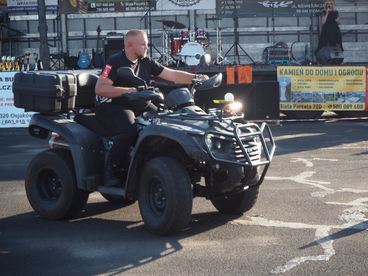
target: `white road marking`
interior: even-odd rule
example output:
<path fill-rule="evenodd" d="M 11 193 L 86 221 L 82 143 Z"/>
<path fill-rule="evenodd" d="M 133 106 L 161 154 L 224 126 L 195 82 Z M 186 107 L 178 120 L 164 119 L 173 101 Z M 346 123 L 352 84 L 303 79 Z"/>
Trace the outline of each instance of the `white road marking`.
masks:
<path fill-rule="evenodd" d="M 347 192 L 360 194 L 363 193 L 368 193 L 368 190 L 357 189 L 349 188 L 344 188 L 337 191 L 338 192 Z"/>
<path fill-rule="evenodd" d="M 334 147 L 322 148 L 322 150 L 349 150 L 353 149 L 362 150 L 366 150 L 368 149 L 367 146 L 337 146 L 339 147 Z"/>
<path fill-rule="evenodd" d="M 304 163 L 306 167 L 313 167 L 313 162 L 309 161 L 308 159 L 302 158 L 294 158 L 290 161 L 294 163 L 298 162 L 302 162 Z"/>
<path fill-rule="evenodd" d="M 305 262 L 310 261 L 329 261 L 332 256 L 336 253 L 333 247 L 333 243 L 336 238 L 330 235 L 330 231 L 333 229 L 339 229 L 344 230 L 348 229 L 353 230 L 368 230 L 368 225 L 367 218 L 360 212 L 368 209 L 366 208 L 358 209 L 361 216 L 357 217 L 355 214 L 347 214 L 347 218 L 345 219 L 348 223 L 340 225 L 316 225 L 303 223 L 289 222 L 270 220 L 260 217 L 252 217 L 248 219 L 239 219 L 229 222 L 230 224 L 239 225 L 259 226 L 284 228 L 295 229 L 315 229 L 315 243 L 321 246 L 324 252 L 324 253 L 320 255 L 295 257 L 284 264 L 271 270 L 270 273 L 275 274 L 284 273 Z M 345 209 L 346 213 L 349 209 Z M 368 197 L 364 200 L 367 201 Z"/>
<path fill-rule="evenodd" d="M 323 158 L 313 158 L 312 160 L 321 161 L 325 161 L 336 162 L 340 161 L 337 159 Z"/>
<path fill-rule="evenodd" d="M 286 272 L 299 265 L 305 262 L 310 261 L 329 261 L 330 258 L 334 255 L 335 255 L 335 251 L 333 247 L 333 241 L 328 239 L 326 241 L 322 242 L 323 243 L 318 242 L 324 250 L 324 254 L 320 255 L 313 256 L 309 256 L 297 257 L 290 260 L 288 262 L 281 266 L 279 266 L 271 270 L 270 273 L 274 274 L 278 274 Z M 329 233 L 330 227 L 322 227 L 317 229 L 316 230 L 315 235 L 317 239 L 321 240 L 322 239 L 323 241 L 323 238 L 328 237 Z"/>
<path fill-rule="evenodd" d="M 349 188 L 341 188 L 343 189 L 336 190 L 324 191 L 320 191 L 312 192 L 311 195 L 313 197 L 318 197 L 322 198 L 326 196 L 327 195 L 338 193 L 356 193 L 354 194 L 368 193 L 368 190 L 355 189 Z"/>
<path fill-rule="evenodd" d="M 323 133 L 308 133 L 306 134 L 299 134 L 285 135 L 279 136 L 274 139 L 277 141 L 279 141 L 293 139 L 297 138 L 306 137 L 321 136 L 325 134 Z"/>
<path fill-rule="evenodd" d="M 302 162 L 304 163 L 306 167 L 312 167 L 314 166 L 312 161 L 309 160 L 326 161 L 336 162 L 339 160 L 335 159 L 331 159 L 317 158 L 308 159 L 304 158 L 294 158 L 290 161 L 294 163 L 298 162 Z"/>
<path fill-rule="evenodd" d="M 368 198 L 360 198 L 358 199 L 357 199 L 353 201 L 347 203 L 335 202 L 326 202 L 326 204 L 345 205 L 346 206 L 367 206 L 368 208 L 368 204 L 364 204 L 364 202 L 368 202 Z"/>
<path fill-rule="evenodd" d="M 229 222 L 233 224 L 284 228 L 295 229 L 315 229 L 315 241 L 309 245 L 317 244 L 321 246 L 324 252 L 320 255 L 310 256 L 302 256 L 293 258 L 282 265 L 278 266 L 269 272 L 275 274 L 284 273 L 308 261 L 329 261 L 331 257 L 336 254 L 333 245 L 334 240 L 339 238 L 339 236 L 330 235 L 330 231 L 334 229 L 339 229 L 342 231 L 350 229 L 361 231 L 368 230 L 368 222 L 365 214 L 368 213 L 368 197 L 364 197 L 348 202 L 326 202 L 326 204 L 334 205 L 351 206 L 343 211 L 343 213 L 338 218 L 346 223 L 339 225 L 316 225 L 303 223 L 287 222 L 270 220 L 260 217 L 252 217 L 249 219 L 240 219 Z M 307 185 L 320 189 L 320 191 L 312 192 L 311 197 L 324 197 L 329 194 L 342 193 L 350 193 L 359 194 L 368 193 L 368 190 L 348 188 L 343 188 L 337 190 L 323 186 L 331 183 L 329 182 L 308 179 L 316 173 L 315 171 L 305 171 L 296 176 L 283 177 L 267 176 L 267 180 L 279 181 L 288 180 Z M 290 162 L 301 162 L 308 168 L 315 166 L 311 160 L 336 162 L 336 159 L 327 159 L 315 158 L 311 159 L 295 158 Z"/>
<path fill-rule="evenodd" d="M 307 179 L 313 176 L 316 172 L 314 171 L 305 171 L 296 176 L 285 177 L 267 176 L 266 177 L 267 180 L 274 180 L 281 181 L 288 180 L 303 184 L 309 185 L 323 190 L 328 192 L 332 192 L 335 190 L 322 186 L 330 184 L 330 182 L 314 180 Z"/>

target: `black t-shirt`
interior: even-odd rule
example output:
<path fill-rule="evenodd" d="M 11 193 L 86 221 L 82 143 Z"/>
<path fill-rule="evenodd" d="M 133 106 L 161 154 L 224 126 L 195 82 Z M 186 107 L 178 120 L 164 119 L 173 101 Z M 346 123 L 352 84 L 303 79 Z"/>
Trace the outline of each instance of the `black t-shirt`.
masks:
<path fill-rule="evenodd" d="M 125 84 L 118 78 L 117 73 L 118 68 L 123 67 L 129 67 L 133 69 L 136 75 L 146 81 L 147 84 L 149 84 L 152 75 L 157 77 L 163 71 L 164 67 L 160 64 L 154 60 L 147 57 L 140 59 L 135 63 L 134 63 L 127 58 L 124 51 L 115 54 L 110 57 L 107 62 L 107 66 L 109 66 L 109 71 L 107 77 L 113 81 L 113 86 L 130 86 L 130 84 Z"/>
<path fill-rule="evenodd" d="M 140 59 L 135 63 L 134 63 L 127 58 L 124 51 L 115 54 L 110 57 L 107 62 L 104 71 L 102 72 L 102 76 L 107 77 L 113 81 L 113 85 L 115 86 L 130 87 L 135 86 L 130 83 L 125 83 L 118 77 L 117 70 L 121 67 L 129 67 L 133 69 L 136 75 L 145 81 L 149 86 L 150 80 L 152 75 L 157 77 L 163 71 L 164 67 L 160 64 L 154 60 L 147 57 Z M 128 108 L 133 108 L 130 103 L 128 99 L 124 95 L 112 99 L 112 103 L 122 105 Z"/>

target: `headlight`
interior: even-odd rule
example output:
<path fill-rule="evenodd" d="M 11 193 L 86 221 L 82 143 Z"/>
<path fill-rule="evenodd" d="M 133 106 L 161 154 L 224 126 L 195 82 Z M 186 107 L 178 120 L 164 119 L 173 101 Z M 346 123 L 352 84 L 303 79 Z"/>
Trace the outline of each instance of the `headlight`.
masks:
<path fill-rule="evenodd" d="M 230 116 L 235 115 L 241 112 L 242 110 L 242 103 L 238 102 L 227 103 L 223 108 L 223 111 L 224 115 Z"/>
<path fill-rule="evenodd" d="M 231 146 L 231 143 L 224 137 L 220 136 L 216 136 L 212 134 L 208 134 L 205 138 L 205 142 L 209 150 L 214 153 L 216 152 L 218 154 L 227 154 L 229 146 Z"/>
<path fill-rule="evenodd" d="M 205 137 L 205 142 L 208 148 L 211 149 L 213 145 L 212 138 L 213 140 L 213 136 L 214 135 L 210 134 L 206 136 Z"/>
<path fill-rule="evenodd" d="M 215 139 L 217 140 L 213 141 L 212 147 L 216 150 L 220 150 L 222 148 L 222 144 L 221 140 Z"/>
<path fill-rule="evenodd" d="M 206 136 L 205 141 L 207 145 L 210 150 L 220 150 L 222 147 L 223 142 L 217 137 L 216 137 L 212 134 L 210 134 Z"/>

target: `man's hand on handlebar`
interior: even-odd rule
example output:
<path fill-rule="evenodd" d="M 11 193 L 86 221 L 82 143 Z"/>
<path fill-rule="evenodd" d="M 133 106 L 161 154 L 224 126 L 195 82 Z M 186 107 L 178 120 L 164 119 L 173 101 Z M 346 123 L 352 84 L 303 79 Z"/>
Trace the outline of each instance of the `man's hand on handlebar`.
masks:
<path fill-rule="evenodd" d="M 204 81 L 209 79 L 209 76 L 204 74 L 195 74 L 195 76 L 194 80 L 197 81 Z"/>
<path fill-rule="evenodd" d="M 138 88 L 134 87 L 127 87 L 126 90 L 125 94 L 126 93 L 131 93 L 139 91 L 138 90 Z"/>

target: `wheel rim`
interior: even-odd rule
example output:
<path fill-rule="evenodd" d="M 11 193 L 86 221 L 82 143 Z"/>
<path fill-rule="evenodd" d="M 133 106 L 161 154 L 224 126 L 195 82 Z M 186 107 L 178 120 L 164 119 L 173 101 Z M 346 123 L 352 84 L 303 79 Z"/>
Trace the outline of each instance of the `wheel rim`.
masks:
<path fill-rule="evenodd" d="M 165 191 L 161 181 L 157 178 L 153 178 L 149 183 L 148 188 L 147 198 L 150 209 L 157 215 L 160 216 L 164 213 L 166 206 L 167 200 Z"/>
<path fill-rule="evenodd" d="M 56 201 L 60 198 L 62 191 L 62 185 L 60 177 L 52 170 L 48 169 L 43 171 L 39 174 L 38 185 L 38 187 L 41 197 L 46 200 L 51 201 Z"/>

